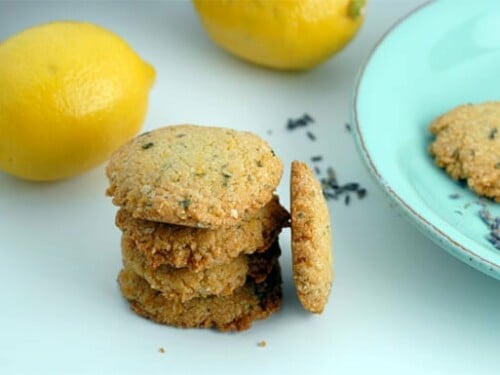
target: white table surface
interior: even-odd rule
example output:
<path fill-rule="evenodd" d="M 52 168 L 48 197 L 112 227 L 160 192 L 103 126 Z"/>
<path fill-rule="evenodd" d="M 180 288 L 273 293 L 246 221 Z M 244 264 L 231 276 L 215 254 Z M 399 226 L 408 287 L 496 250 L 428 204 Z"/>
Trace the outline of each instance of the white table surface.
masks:
<path fill-rule="evenodd" d="M 500 284 L 448 255 L 416 230 L 388 201 L 362 164 L 350 133 L 343 126 L 350 119 L 351 98 L 357 72 L 376 42 L 395 21 L 420 4 L 421 0 L 370 0 L 365 24 L 356 39 L 340 54 L 317 69 L 299 74 L 278 73 L 248 65 L 219 50 L 206 38 L 189 1 L 80 3 L 0 2 L 0 40 L 32 24 L 63 18 L 88 20 L 105 26 L 125 37 L 139 53 L 159 70 L 144 129 L 184 122 L 211 124 L 254 130 L 269 140 L 288 167 L 278 191 L 287 208 L 289 164 L 292 159 L 308 160 L 314 154 L 323 154 L 326 164 L 334 166 L 341 182 L 357 181 L 367 188 L 368 196 L 363 200 L 353 199 L 348 207 L 341 201 L 330 201 L 334 238 L 336 279 L 329 304 L 322 316 L 311 316 L 302 310 L 295 296 L 291 279 L 288 230 L 282 237 L 285 304 L 280 312 L 243 333 L 223 334 L 208 330 L 182 330 L 157 325 L 133 315 L 119 294 L 115 279 L 120 266 L 119 233 L 112 222 L 115 209 L 104 195 L 106 184 L 102 166 L 73 180 L 50 184 L 31 184 L 0 174 L 0 374 L 89 374 L 266 373 L 388 374 L 490 374 L 499 373 Z M 299 116 L 306 112 L 316 119 L 313 129 L 319 140 L 312 142 L 301 132 L 285 132 L 286 119 Z M 264 349 L 256 345 L 263 339 L 268 343 Z"/>

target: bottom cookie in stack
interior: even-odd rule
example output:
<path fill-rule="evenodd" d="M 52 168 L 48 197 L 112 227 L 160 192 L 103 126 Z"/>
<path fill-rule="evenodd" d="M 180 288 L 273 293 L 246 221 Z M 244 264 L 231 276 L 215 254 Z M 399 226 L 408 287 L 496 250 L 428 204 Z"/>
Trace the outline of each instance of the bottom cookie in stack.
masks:
<path fill-rule="evenodd" d="M 153 288 L 146 279 L 152 277 L 141 274 L 140 268 L 136 267 L 124 258 L 125 268 L 120 272 L 118 280 L 122 294 L 129 302 L 133 310 L 138 314 L 159 323 L 180 327 L 216 328 L 222 331 L 239 330 L 249 329 L 253 321 L 267 318 L 280 308 L 282 298 L 280 266 L 278 260 L 280 253 L 279 245 L 276 241 L 270 249 L 262 253 L 256 253 L 248 256 L 248 270 L 245 283 L 233 290 L 231 294 L 227 295 L 222 294 L 197 297 L 185 300 L 178 298 L 171 298 L 160 290 Z M 188 277 L 192 273 L 187 273 Z"/>

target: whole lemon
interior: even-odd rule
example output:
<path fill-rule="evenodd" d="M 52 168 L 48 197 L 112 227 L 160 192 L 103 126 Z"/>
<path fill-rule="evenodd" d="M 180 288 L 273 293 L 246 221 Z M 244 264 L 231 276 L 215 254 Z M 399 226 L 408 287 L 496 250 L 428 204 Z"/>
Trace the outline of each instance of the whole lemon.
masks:
<path fill-rule="evenodd" d="M 298 70 L 310 68 L 322 62 L 343 48 L 355 35 L 363 22 L 366 0 L 268 0 L 264 1 L 254 0 L 243 1 L 239 0 L 192 0 L 206 30 L 216 44 L 239 57 L 257 64 L 281 70 Z"/>
<path fill-rule="evenodd" d="M 155 77 L 155 70 L 140 58 L 124 40 L 106 29 L 89 23 L 58 21 L 29 28 L 0 43 L 0 169 L 15 176 L 31 180 L 54 180 L 74 176 L 92 168 L 106 160 L 111 152 L 138 132 L 144 119 L 148 103 L 148 94 Z"/>

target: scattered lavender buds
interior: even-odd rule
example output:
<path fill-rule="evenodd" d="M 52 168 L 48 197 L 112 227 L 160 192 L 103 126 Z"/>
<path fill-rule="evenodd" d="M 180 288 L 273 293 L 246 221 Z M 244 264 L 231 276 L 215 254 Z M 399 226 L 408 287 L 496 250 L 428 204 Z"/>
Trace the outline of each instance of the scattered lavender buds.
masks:
<path fill-rule="evenodd" d="M 351 195 L 355 195 L 360 200 L 366 197 L 367 191 L 365 188 L 361 187 L 359 183 L 351 182 L 340 185 L 337 180 L 336 174 L 332 166 L 326 167 L 326 176 L 322 176 L 322 170 L 317 164 L 323 161 L 323 155 L 313 155 L 310 159 L 313 164 L 314 162 L 313 168 L 316 175 L 320 181 L 325 199 L 328 200 L 337 200 L 342 197 L 345 205 L 349 205 L 351 201 Z M 303 116 L 295 119 L 289 118 L 286 125 L 286 129 L 290 131 L 301 127 L 305 127 L 316 121 L 308 114 L 306 112 Z M 306 136 L 312 141 L 316 141 L 316 136 L 312 131 L 306 131 Z M 345 123 L 345 129 L 350 132 L 352 127 L 349 123 Z"/>
<path fill-rule="evenodd" d="M 350 196 L 348 193 L 345 197 L 344 201 L 345 205 L 349 205 L 350 201 Z"/>
<path fill-rule="evenodd" d="M 479 212 L 479 215 L 483 222 L 487 225 L 490 232 L 487 236 L 487 240 L 497 249 L 500 250 L 500 217 L 493 217 L 491 213 L 486 206 L 483 206 Z"/>
<path fill-rule="evenodd" d="M 314 123 L 314 119 L 308 114 L 306 112 L 303 116 L 297 119 L 288 119 L 287 126 L 286 126 L 288 130 L 293 130 L 300 127 L 304 127 L 309 125 L 310 123 Z"/>
<path fill-rule="evenodd" d="M 368 191 L 364 188 L 359 188 L 356 192 L 356 193 L 358 197 L 358 199 L 362 199 L 366 196 L 367 192 Z"/>
<path fill-rule="evenodd" d="M 312 132 L 308 131 L 307 131 L 307 133 L 306 133 L 309 139 L 313 141 L 317 140 L 316 139 L 316 137 Z"/>
<path fill-rule="evenodd" d="M 500 217 L 494 217 L 483 200 L 478 200 L 473 203 L 480 206 L 481 208 L 478 213 L 480 218 L 486 225 L 489 230 L 489 232 L 486 237 L 486 238 L 496 249 L 500 250 Z M 455 200 L 461 198 L 461 195 L 458 193 L 452 193 L 447 197 Z M 466 209 L 471 206 L 471 201 L 464 204 L 463 208 Z M 464 215 L 462 211 L 458 209 L 454 210 L 454 212 L 460 215 Z"/>
<path fill-rule="evenodd" d="M 321 177 L 320 180 L 324 195 L 327 200 L 337 200 L 343 196 L 345 205 L 349 205 L 351 201 L 350 193 L 355 193 L 358 199 L 363 199 L 367 195 L 367 191 L 365 188 L 361 187 L 359 183 L 353 182 L 349 182 L 341 185 L 338 182 L 336 174 L 333 168 L 330 165 L 327 169 L 327 177 Z"/>

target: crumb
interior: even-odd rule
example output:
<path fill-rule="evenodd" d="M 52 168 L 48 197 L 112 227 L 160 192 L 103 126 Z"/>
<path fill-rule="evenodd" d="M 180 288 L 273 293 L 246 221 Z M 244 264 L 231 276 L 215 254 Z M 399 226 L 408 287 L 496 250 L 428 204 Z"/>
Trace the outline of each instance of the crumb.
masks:
<path fill-rule="evenodd" d="M 257 346 L 262 347 L 266 347 L 267 343 L 265 340 L 260 341 L 257 345 Z"/>
<path fill-rule="evenodd" d="M 158 350 L 159 352 L 163 354 L 166 353 L 166 350 L 162 347 L 161 346 Z"/>

